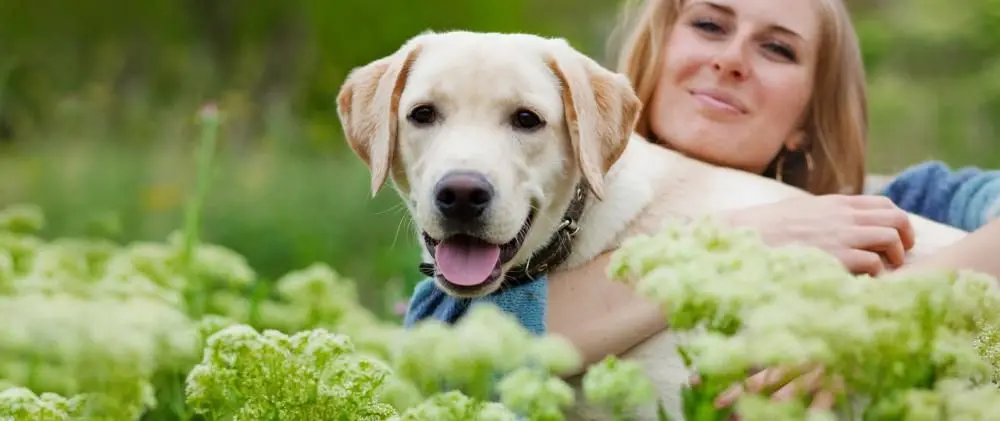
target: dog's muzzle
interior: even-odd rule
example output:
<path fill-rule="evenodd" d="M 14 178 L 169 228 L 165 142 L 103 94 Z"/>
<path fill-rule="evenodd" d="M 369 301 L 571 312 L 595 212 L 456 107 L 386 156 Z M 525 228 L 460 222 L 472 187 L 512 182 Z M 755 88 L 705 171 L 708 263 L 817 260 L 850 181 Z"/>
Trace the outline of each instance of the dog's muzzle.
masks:
<path fill-rule="evenodd" d="M 493 186 L 481 173 L 470 171 L 452 171 L 440 179 L 434 189 L 434 205 L 441 217 L 442 228 L 448 232 L 473 234 L 481 232 L 484 227 L 483 215 L 492 203 L 495 193 Z"/>
<path fill-rule="evenodd" d="M 484 175 L 473 170 L 456 170 L 445 174 L 434 187 L 432 200 L 440 233 L 437 238 L 432 237 L 425 231 L 423 235 L 427 249 L 434 260 L 434 275 L 451 293 L 472 296 L 487 290 L 497 282 L 501 281 L 502 266 L 513 259 L 523 242 L 535 212 L 531 212 L 521 229 L 512 238 L 502 240 L 485 238 L 490 231 L 491 207 L 495 202 L 496 194 L 494 187 Z"/>

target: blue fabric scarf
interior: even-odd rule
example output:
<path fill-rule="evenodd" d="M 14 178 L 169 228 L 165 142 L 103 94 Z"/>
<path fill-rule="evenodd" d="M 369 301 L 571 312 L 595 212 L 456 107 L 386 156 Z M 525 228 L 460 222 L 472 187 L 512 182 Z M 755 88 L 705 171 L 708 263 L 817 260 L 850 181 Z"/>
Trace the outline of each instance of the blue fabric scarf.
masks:
<path fill-rule="evenodd" d="M 494 304 L 503 311 L 513 315 L 531 332 L 538 335 L 544 334 L 546 330 L 545 322 L 547 299 L 547 277 L 543 276 L 526 283 L 512 287 L 504 287 L 490 295 L 473 299 L 461 299 L 449 296 L 437 287 L 432 278 L 425 278 L 416 287 L 407 308 L 403 323 L 405 328 L 410 328 L 416 323 L 429 317 L 450 324 L 457 322 L 468 310 L 473 305 L 481 302 Z"/>

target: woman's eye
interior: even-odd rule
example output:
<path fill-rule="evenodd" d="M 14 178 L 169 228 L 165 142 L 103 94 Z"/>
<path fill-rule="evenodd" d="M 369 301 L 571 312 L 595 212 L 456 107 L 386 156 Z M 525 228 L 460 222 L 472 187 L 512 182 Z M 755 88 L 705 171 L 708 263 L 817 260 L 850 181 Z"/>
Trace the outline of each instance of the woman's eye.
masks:
<path fill-rule="evenodd" d="M 691 25 L 703 31 L 714 32 L 712 33 L 722 31 L 721 27 L 710 20 L 706 19 L 698 19 Z"/>
<path fill-rule="evenodd" d="M 772 52 L 780 55 L 789 61 L 796 62 L 797 58 L 793 50 L 787 46 L 777 43 L 769 43 L 764 47 Z"/>

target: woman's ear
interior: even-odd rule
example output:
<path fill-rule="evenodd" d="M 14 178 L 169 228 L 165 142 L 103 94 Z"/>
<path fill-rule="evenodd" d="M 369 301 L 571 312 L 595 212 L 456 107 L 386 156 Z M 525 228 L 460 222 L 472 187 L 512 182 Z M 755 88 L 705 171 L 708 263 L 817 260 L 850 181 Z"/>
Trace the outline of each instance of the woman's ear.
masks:
<path fill-rule="evenodd" d="M 806 133 L 805 129 L 799 129 L 794 131 L 793 131 L 783 143 L 784 148 L 790 151 L 795 152 L 800 151 L 807 147 L 806 142 Z"/>

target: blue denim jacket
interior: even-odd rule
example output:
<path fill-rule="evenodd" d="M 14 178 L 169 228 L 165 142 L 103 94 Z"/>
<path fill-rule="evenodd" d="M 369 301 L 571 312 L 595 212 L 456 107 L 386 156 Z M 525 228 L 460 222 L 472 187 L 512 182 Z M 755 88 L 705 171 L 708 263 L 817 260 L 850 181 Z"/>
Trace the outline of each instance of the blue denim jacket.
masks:
<path fill-rule="evenodd" d="M 888 197 L 899 207 L 911 213 L 917 214 L 936 221 L 968 231 L 974 231 L 1000 215 L 1000 170 L 984 170 L 973 167 L 965 167 L 953 170 L 940 161 L 929 161 L 909 168 L 894 177 L 879 193 Z"/>

